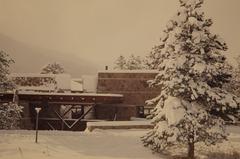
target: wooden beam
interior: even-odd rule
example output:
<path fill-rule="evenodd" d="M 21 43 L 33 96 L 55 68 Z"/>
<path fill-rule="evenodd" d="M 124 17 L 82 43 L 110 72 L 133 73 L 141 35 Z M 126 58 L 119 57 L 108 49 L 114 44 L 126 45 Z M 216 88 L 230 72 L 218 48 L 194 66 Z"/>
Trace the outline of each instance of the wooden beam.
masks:
<path fill-rule="evenodd" d="M 73 128 L 76 124 L 77 123 L 83 119 L 95 106 L 96 105 L 91 105 L 90 109 L 82 115 L 77 119 L 73 120 L 74 121 L 72 125 L 71 123 L 70 126 L 66 121 L 69 119 L 64 119 L 55 109 L 54 111 L 58 117 L 69 129 Z"/>

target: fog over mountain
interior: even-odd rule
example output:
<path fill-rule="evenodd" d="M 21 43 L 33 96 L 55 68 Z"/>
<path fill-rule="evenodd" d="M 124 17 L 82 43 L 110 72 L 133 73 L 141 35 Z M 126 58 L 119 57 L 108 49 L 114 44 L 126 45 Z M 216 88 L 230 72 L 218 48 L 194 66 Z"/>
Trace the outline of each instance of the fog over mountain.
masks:
<path fill-rule="evenodd" d="M 79 76 L 82 74 L 95 74 L 98 70 L 102 70 L 106 64 L 111 69 L 114 62 L 120 54 L 127 57 L 131 54 L 144 57 L 150 52 L 152 47 L 158 44 L 163 30 L 171 17 L 177 12 L 179 0 L 69 0 L 0 0 L 0 49 L 6 50 L 16 61 L 12 68 L 12 72 L 39 72 L 42 66 L 50 62 L 57 62 L 62 63 L 68 72 L 75 76 Z M 231 64 L 236 65 L 236 57 L 240 55 L 240 29 L 240 9 L 239 11 L 240 0 L 205 0 L 203 9 L 207 18 L 212 18 L 214 23 L 211 29 L 212 32 L 220 35 L 226 42 L 229 48 L 225 55 L 227 56 Z"/>
<path fill-rule="evenodd" d="M 15 63 L 11 65 L 11 71 L 14 72 L 28 72 L 39 73 L 42 67 L 47 64 L 53 62 L 59 62 L 65 68 L 66 72 L 70 73 L 73 77 L 78 77 L 82 75 L 83 74 L 95 74 L 97 71 L 99 67 L 98 65 L 85 60 L 78 57 L 73 57 L 72 53 L 68 56 L 66 52 L 60 52 L 53 50 L 42 48 L 41 48 L 34 46 L 28 45 L 24 43 L 16 41 L 2 34 L 0 34 L 0 43 L 1 49 L 8 53 L 12 59 L 14 59 Z"/>

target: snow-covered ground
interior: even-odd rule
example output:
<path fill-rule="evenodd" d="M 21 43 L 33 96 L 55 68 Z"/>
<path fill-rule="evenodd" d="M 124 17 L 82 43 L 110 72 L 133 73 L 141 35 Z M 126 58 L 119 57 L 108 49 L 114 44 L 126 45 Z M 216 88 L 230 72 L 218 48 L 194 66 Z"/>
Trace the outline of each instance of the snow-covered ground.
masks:
<path fill-rule="evenodd" d="M 140 138 L 147 130 L 96 130 L 93 132 L 78 132 L 44 131 L 39 131 L 39 143 L 37 144 L 34 143 L 35 137 L 35 131 L 27 131 L 21 130 L 19 131 L 0 131 L 0 159 L 77 159 L 75 158 L 84 159 L 159 159 L 159 155 L 153 155 L 151 151 L 143 147 L 141 143 Z"/>
<path fill-rule="evenodd" d="M 37 144 L 34 143 L 35 137 L 35 132 L 33 131 L 20 130 L 16 131 L 8 131 L 4 130 L 0 131 L 0 159 L 74 159 L 78 158 L 85 159 L 164 159 L 165 157 L 154 154 L 148 149 L 143 147 L 140 140 L 140 136 L 144 135 L 147 130 L 137 130 L 132 129 L 128 130 L 96 130 L 92 132 L 77 132 L 55 131 L 39 131 L 39 143 Z M 199 147 L 204 151 L 208 150 L 215 151 L 234 151 L 232 150 L 240 151 L 240 127 L 232 127 L 229 129 L 231 133 L 230 137 L 230 141 L 224 143 L 214 147 Z"/>

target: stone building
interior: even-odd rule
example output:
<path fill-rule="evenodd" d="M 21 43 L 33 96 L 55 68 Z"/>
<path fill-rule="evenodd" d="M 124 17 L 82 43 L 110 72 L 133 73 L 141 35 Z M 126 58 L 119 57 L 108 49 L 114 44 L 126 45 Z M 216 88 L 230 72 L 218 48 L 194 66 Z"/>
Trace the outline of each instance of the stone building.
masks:
<path fill-rule="evenodd" d="M 120 121 L 127 120 L 131 120 L 131 117 L 145 117 L 151 108 L 145 107 L 145 101 L 149 99 L 153 98 L 159 94 L 159 90 L 155 89 L 149 88 L 147 81 L 153 79 L 156 75 L 158 71 L 117 71 L 104 71 L 98 72 L 97 76 L 83 76 L 82 80 L 80 79 L 71 79 L 69 75 L 52 75 L 30 74 L 19 74 L 21 75 L 14 74 L 11 76 L 15 79 L 19 89 L 18 94 L 10 93 L 12 92 L 4 93 L 0 93 L 0 103 L 12 101 L 14 96 L 18 95 L 18 103 L 24 107 L 23 112 L 23 128 L 28 129 L 34 129 L 36 117 L 35 107 L 41 107 L 42 109 L 40 113 L 40 129 L 74 130 L 84 130 L 87 122 L 103 120 L 105 121 L 120 120 Z"/>
<path fill-rule="evenodd" d="M 149 112 L 151 108 L 145 106 L 145 101 L 153 98 L 157 96 L 158 95 L 160 90 L 155 88 L 149 88 L 148 81 L 154 79 L 158 72 L 159 71 L 153 70 L 117 70 L 111 71 L 105 70 L 107 71 L 102 71 L 98 72 L 98 76 L 97 93 L 111 93 L 122 94 L 124 98 L 123 102 L 120 107 L 126 107 L 123 109 L 131 109 L 131 115 L 134 116 L 138 116 L 139 118 L 139 112 L 144 111 L 146 112 L 141 112 L 146 115 L 150 113 Z"/>

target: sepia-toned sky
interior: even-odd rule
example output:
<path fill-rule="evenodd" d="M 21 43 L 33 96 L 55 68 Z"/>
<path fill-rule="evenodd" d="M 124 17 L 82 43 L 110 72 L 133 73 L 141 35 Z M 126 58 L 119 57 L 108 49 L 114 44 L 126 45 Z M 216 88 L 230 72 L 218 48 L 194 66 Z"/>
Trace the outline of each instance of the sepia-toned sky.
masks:
<path fill-rule="evenodd" d="M 0 0 L 0 33 L 10 38 L 31 46 L 58 51 L 65 56 L 83 59 L 102 66 L 107 65 L 111 66 L 113 62 L 120 54 L 125 55 L 134 54 L 143 56 L 147 54 L 151 49 L 157 43 L 163 29 L 168 20 L 175 14 L 179 5 L 178 0 Z M 205 0 L 204 9 L 207 17 L 212 17 L 214 21 L 212 29 L 215 33 L 220 34 L 226 41 L 229 47 L 229 51 L 227 55 L 232 60 L 238 53 L 240 56 L 240 0 Z"/>

